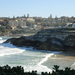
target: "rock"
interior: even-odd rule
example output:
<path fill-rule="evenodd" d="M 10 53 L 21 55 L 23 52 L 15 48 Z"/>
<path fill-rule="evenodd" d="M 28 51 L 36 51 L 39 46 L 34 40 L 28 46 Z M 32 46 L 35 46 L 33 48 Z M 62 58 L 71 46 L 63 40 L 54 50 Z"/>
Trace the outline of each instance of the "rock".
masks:
<path fill-rule="evenodd" d="M 51 45 L 49 50 L 52 51 L 64 51 L 64 49 L 63 45 L 60 45 L 56 43 L 55 43 L 51 44 Z"/>
<path fill-rule="evenodd" d="M 38 47 L 36 47 L 36 49 L 43 50 L 49 50 L 50 48 L 50 43 L 43 43 Z"/>
<path fill-rule="evenodd" d="M 32 46 L 37 49 L 40 50 L 44 50 L 57 51 L 71 51 L 75 50 L 75 35 L 71 35 L 63 36 L 66 34 L 70 34 L 62 31 L 56 30 L 51 30 L 47 29 L 49 30 L 44 30 L 37 33 L 36 35 L 30 36 L 24 37 L 26 36 L 22 36 L 19 38 L 13 38 L 9 39 L 3 43 L 8 43 L 9 42 L 14 45 L 17 46 L 21 47 L 24 46 Z M 65 39 L 62 39 L 62 35 L 63 37 Z"/>
<path fill-rule="evenodd" d="M 33 41 L 32 40 L 28 40 L 27 37 L 23 37 L 23 36 L 19 38 L 14 38 L 8 39 L 5 43 L 11 42 L 10 43 L 16 46 L 22 47 L 23 46 L 32 46 L 37 49 L 40 50 L 44 50 L 57 51 L 64 51 L 64 47 L 61 41 L 56 38 L 50 38 L 50 40 L 48 39 L 47 41 L 43 42 L 37 40 Z M 66 45 L 65 48 L 66 50 Z"/>

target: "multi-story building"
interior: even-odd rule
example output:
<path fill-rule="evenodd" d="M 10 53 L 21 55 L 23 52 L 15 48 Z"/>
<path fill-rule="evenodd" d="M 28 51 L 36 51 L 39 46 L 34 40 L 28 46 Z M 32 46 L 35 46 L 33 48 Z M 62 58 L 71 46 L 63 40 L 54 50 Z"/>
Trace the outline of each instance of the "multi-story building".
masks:
<path fill-rule="evenodd" d="M 22 28 L 26 26 L 26 21 L 20 20 L 22 21 L 18 21 L 18 26 L 19 24 Z"/>
<path fill-rule="evenodd" d="M 32 22 L 36 21 L 32 18 L 27 18 L 27 21 Z"/>
<path fill-rule="evenodd" d="M 9 25 L 15 28 L 19 25 L 23 27 L 26 26 L 26 21 L 20 20 L 21 21 L 15 20 L 10 20 L 9 23 Z"/>

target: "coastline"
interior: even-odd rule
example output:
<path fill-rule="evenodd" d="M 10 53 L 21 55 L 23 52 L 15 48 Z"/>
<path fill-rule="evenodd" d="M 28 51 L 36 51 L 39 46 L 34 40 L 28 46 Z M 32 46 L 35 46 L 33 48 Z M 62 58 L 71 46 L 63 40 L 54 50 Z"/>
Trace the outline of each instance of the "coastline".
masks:
<path fill-rule="evenodd" d="M 51 69 L 53 68 L 53 65 L 57 65 L 62 66 L 60 68 L 64 69 L 66 67 L 70 67 L 74 69 L 75 69 L 75 65 L 74 67 L 75 63 L 74 65 L 75 61 L 75 51 L 70 52 L 72 51 L 67 51 L 69 52 L 64 52 L 57 54 L 55 54 L 50 57 L 48 57 L 48 61 L 47 59 L 44 63 L 41 64 L 44 65 Z M 24 35 L 19 34 L 19 35 L 5 36 L 2 37 L 9 37 L 18 38 L 22 36 L 31 36 L 26 34 Z"/>
<path fill-rule="evenodd" d="M 14 34 L 12 35 L 0 35 L 0 37 L 7 37 L 18 38 L 22 36 L 29 36 L 33 34 Z"/>

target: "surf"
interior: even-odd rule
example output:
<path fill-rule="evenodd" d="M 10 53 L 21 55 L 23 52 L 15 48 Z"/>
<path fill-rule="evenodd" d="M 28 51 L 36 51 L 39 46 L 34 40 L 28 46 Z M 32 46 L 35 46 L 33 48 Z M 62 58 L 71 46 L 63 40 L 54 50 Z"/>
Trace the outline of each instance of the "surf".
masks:
<path fill-rule="evenodd" d="M 0 39 L 0 62 L 1 60 L 0 64 L 4 65 L 5 64 L 6 65 L 7 64 L 11 66 L 19 66 L 19 65 L 24 67 L 24 70 L 27 72 L 34 70 L 37 70 L 38 73 L 45 72 L 51 72 L 52 70 L 46 66 L 45 65 L 41 65 L 49 59 L 47 58 L 49 58 L 56 53 L 60 53 L 58 52 L 47 51 L 41 50 L 33 49 L 33 47 L 17 47 L 13 45 L 9 42 L 10 43 L 2 43 L 10 37 L 6 38 L 8 37 L 2 37 L 2 39 Z"/>

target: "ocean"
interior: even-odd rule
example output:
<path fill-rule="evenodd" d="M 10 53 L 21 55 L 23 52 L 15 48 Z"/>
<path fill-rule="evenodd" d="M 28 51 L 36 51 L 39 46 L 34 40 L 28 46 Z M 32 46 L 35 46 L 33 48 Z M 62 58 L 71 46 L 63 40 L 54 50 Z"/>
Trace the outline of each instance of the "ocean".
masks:
<path fill-rule="evenodd" d="M 71 67 L 73 65 L 73 69 L 74 67 L 73 63 L 74 65 L 75 61 L 75 60 L 66 61 L 69 59 L 65 59 L 64 60 L 65 56 L 62 56 L 58 55 L 62 52 L 45 51 L 43 50 L 37 50 L 35 49 L 34 51 L 33 47 L 28 47 L 30 48 L 26 47 L 17 47 L 9 43 L 3 43 L 4 41 L 10 38 L 11 37 L 0 37 L 0 66 L 3 66 L 8 64 L 8 65 L 12 67 L 15 66 L 20 66 L 24 67 L 24 71 L 27 72 L 34 70 L 37 70 L 38 73 L 45 72 L 51 72 L 52 70 L 53 65 L 58 65 L 62 66 L 63 69 L 65 66 L 68 67 L 66 66 Z M 67 66 L 65 65 L 68 64 Z M 68 63 L 69 62 L 71 63 Z"/>

